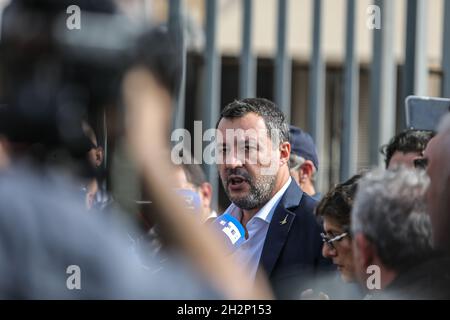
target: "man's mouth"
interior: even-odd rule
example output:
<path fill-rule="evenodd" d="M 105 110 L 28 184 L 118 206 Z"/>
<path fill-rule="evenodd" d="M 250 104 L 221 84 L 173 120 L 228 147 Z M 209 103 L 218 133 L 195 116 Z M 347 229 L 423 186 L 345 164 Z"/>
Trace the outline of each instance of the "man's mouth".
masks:
<path fill-rule="evenodd" d="M 233 175 L 228 178 L 228 185 L 229 189 L 234 190 L 232 191 L 240 189 L 245 185 L 243 184 L 248 183 L 246 179 L 244 177 L 235 175 Z"/>

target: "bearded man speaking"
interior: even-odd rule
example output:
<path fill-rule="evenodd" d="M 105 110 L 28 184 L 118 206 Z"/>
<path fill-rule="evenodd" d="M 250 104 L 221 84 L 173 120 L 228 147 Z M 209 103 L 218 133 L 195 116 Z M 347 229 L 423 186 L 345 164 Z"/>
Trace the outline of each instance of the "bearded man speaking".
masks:
<path fill-rule="evenodd" d="M 267 275 L 277 298 L 299 298 L 302 291 L 310 287 L 311 280 L 322 266 L 327 266 L 331 263 L 321 255 L 322 243 L 320 235 L 321 229 L 313 214 L 316 201 L 302 191 L 290 176 L 288 167 L 291 148 L 289 141 L 289 128 L 284 115 L 274 103 L 266 99 L 252 98 L 232 102 L 224 108 L 217 124 L 217 164 L 221 179 L 226 193 L 232 203 L 225 212 L 239 220 L 245 229 L 245 240 L 234 253 L 239 262 L 248 272 L 249 277 L 254 279 L 259 268 Z"/>

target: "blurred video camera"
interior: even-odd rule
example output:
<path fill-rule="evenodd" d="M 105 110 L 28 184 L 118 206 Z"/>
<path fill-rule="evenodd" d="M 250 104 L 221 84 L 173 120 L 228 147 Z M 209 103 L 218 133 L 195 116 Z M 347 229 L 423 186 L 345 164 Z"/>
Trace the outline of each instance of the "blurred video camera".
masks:
<path fill-rule="evenodd" d="M 120 99 L 120 82 L 125 70 L 134 64 L 142 64 L 150 68 L 160 80 L 168 84 L 175 92 L 180 72 L 178 63 L 170 63 L 176 61 L 177 49 L 164 42 L 170 41 L 163 36 L 163 31 L 158 32 L 117 12 L 113 2 L 105 0 L 13 0 L 4 10 L 2 16 L 0 47 L 0 132 L 14 142 L 24 143 L 40 143 L 50 147 L 57 146 L 66 148 L 74 155 L 82 156 L 90 146 L 80 124 L 85 115 L 99 109 L 118 107 Z M 78 26 L 74 28 L 72 20 L 79 17 Z"/>

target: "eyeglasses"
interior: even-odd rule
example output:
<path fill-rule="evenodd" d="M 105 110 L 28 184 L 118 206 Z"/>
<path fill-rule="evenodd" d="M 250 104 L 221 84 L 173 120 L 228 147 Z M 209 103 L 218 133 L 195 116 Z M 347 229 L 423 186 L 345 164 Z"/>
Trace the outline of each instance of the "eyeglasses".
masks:
<path fill-rule="evenodd" d="M 332 244 L 336 241 L 340 241 L 341 240 L 348 235 L 348 232 L 345 232 L 332 238 L 329 237 L 324 233 L 319 234 L 321 235 L 322 241 L 328 245 L 330 249 L 336 249 L 334 244 Z"/>

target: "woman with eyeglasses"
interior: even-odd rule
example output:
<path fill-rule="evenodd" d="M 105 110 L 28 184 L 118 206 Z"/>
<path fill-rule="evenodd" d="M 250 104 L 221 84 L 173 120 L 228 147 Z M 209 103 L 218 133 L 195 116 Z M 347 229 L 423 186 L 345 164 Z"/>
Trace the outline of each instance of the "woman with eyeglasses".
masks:
<path fill-rule="evenodd" d="M 334 273 L 324 276 L 311 286 L 316 289 L 309 289 L 302 292 L 301 299 L 307 300 L 316 299 L 322 300 L 335 299 L 361 299 L 365 296 L 362 289 L 356 282 L 356 276 L 353 258 L 352 239 L 350 231 L 351 219 L 351 213 L 357 189 L 357 184 L 362 175 L 356 175 L 343 183 L 337 185 L 327 192 L 318 204 L 315 210 L 315 214 L 323 225 L 324 232 L 321 234 L 323 241 L 322 255 L 326 258 L 330 258 L 337 267 L 339 274 Z"/>
<path fill-rule="evenodd" d="M 316 209 L 316 215 L 322 220 L 323 224 L 324 233 L 322 233 L 323 244 L 322 253 L 325 258 L 330 258 L 337 267 L 340 273 L 342 279 L 346 282 L 355 282 L 355 274 L 353 258 L 352 239 L 350 232 L 350 220 L 353 203 L 356 194 L 358 181 L 362 175 L 355 175 L 345 182 L 337 185 L 326 194 L 319 203 Z"/>

